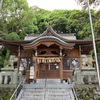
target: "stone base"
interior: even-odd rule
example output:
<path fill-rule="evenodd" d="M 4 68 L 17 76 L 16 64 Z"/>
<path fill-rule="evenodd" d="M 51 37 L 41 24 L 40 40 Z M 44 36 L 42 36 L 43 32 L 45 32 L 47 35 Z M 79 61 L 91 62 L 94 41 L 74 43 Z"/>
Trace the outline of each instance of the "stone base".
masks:
<path fill-rule="evenodd" d="M 36 80 L 34 80 L 34 83 L 36 83 Z"/>
<path fill-rule="evenodd" d="M 1 68 L 1 71 L 14 71 L 14 68 L 10 67 L 12 68 Z"/>
<path fill-rule="evenodd" d="M 61 83 L 63 83 L 63 80 L 61 80 Z"/>

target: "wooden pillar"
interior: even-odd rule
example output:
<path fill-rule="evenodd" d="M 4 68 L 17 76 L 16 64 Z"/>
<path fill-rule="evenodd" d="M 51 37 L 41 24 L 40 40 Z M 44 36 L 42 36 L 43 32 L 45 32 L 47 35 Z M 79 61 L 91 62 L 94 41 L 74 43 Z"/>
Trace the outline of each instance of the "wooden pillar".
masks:
<path fill-rule="evenodd" d="M 30 70 L 26 70 L 26 82 L 29 83 L 30 83 Z"/>
<path fill-rule="evenodd" d="M 60 60 L 61 60 L 59 64 L 59 71 L 60 75 L 61 83 L 63 83 L 63 62 L 62 64 L 63 60 L 61 56 Z"/>
<path fill-rule="evenodd" d="M 17 67 L 19 73 L 20 62 L 21 58 L 19 57 L 18 56 Z"/>
<path fill-rule="evenodd" d="M 37 75 L 37 58 L 35 59 L 34 70 L 34 83 L 36 83 Z"/>
<path fill-rule="evenodd" d="M 18 52 L 18 56 L 17 67 L 19 73 L 20 62 L 21 58 L 20 57 L 20 50 L 21 52 L 20 47 L 19 45 Z"/>
<path fill-rule="evenodd" d="M 80 62 L 80 71 L 82 68 L 82 63 L 81 52 L 81 46 L 79 46 L 79 50 Z"/>
<path fill-rule="evenodd" d="M 27 68 L 25 69 L 30 70 L 29 65 L 29 58 L 26 58 L 27 66 Z"/>

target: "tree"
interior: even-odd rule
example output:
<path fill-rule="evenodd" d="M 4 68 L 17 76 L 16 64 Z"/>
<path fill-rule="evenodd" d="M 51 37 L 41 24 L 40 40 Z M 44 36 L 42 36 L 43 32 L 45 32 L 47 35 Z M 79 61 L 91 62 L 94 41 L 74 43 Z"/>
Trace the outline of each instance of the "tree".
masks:
<path fill-rule="evenodd" d="M 38 31 L 38 29 L 36 25 L 37 23 L 37 21 L 35 17 L 34 13 L 32 9 L 28 7 L 28 4 L 26 0 L 3 0 L 2 4 L 2 8 L 0 12 L 1 16 L 0 17 L 0 30 L 1 36 L 5 36 L 2 34 L 9 34 L 13 32 L 18 34 L 21 40 L 22 39 L 23 39 L 27 33 L 28 34 L 33 33 Z"/>
<path fill-rule="evenodd" d="M 100 0 L 89 0 L 91 6 L 95 7 L 95 8 L 100 5 Z M 80 4 L 84 9 L 87 8 L 87 0 L 75 0 L 79 3 L 77 4 Z"/>
<path fill-rule="evenodd" d="M 20 25 L 19 26 L 21 31 L 20 32 L 20 37 L 24 38 L 26 34 L 37 33 L 38 33 L 37 20 L 36 16 L 32 8 L 29 8 L 28 11 L 23 11 L 20 16 Z"/>
<path fill-rule="evenodd" d="M 23 25 L 21 23 L 22 21 L 21 20 L 23 19 L 22 14 L 24 11 L 29 12 L 29 9 L 28 4 L 26 0 L 2 0 L 2 6 L 0 10 L 0 37 L 7 40 L 17 40 L 21 39 L 21 34 L 20 36 L 21 31 L 20 30 L 22 29 Z M 10 54 L 9 50 L 6 49 L 5 51 L 5 55 L 4 59 L 7 59 L 5 60 L 9 59 Z M 3 54 L 0 55 L 3 56 Z M 28 17 L 27 15 L 26 17 Z M 25 21 L 24 22 L 25 24 Z"/>
<path fill-rule="evenodd" d="M 14 32 L 17 30 L 16 26 L 18 26 L 18 22 L 20 21 L 19 18 L 20 18 L 20 14 L 21 14 L 23 10 L 27 10 L 28 9 L 28 5 L 26 1 L 27 0 L 15 0 L 17 1 L 13 0 L 3 0 L 2 3 L 2 8 L 0 12 L 0 16 L 1 14 L 0 19 L 1 24 L 2 22 L 2 28 L 1 26 L 0 30 L 4 31 L 5 29 L 7 33 Z"/>
<path fill-rule="evenodd" d="M 96 19 L 94 20 L 96 20 L 94 24 L 94 30 L 97 34 L 98 39 L 100 36 L 100 11 L 97 11 L 95 15 L 96 17 Z"/>
<path fill-rule="evenodd" d="M 37 22 L 37 24 L 36 24 L 38 28 L 37 34 L 38 32 L 39 34 L 44 32 L 44 31 L 47 27 L 49 23 L 48 24 L 49 17 L 49 13 L 50 11 L 42 9 L 36 6 L 33 6 L 32 9 L 34 12 Z M 35 33 L 36 33 L 36 32 L 35 31 Z"/>
<path fill-rule="evenodd" d="M 53 29 L 57 31 L 57 33 L 66 33 L 67 29 L 66 31 L 67 17 L 67 13 L 70 11 L 66 10 L 56 10 L 52 11 L 49 15 L 49 19 L 48 22 L 51 26 L 52 24 L 52 27 L 55 28 Z"/>

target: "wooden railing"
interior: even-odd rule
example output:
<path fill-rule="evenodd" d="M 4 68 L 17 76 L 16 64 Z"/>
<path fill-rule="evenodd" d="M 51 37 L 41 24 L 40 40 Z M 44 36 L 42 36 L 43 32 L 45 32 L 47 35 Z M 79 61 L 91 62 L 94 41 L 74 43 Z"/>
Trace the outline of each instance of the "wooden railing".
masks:
<path fill-rule="evenodd" d="M 65 79 L 65 80 L 69 78 L 72 79 L 72 76 L 73 70 L 63 70 L 63 79 Z"/>

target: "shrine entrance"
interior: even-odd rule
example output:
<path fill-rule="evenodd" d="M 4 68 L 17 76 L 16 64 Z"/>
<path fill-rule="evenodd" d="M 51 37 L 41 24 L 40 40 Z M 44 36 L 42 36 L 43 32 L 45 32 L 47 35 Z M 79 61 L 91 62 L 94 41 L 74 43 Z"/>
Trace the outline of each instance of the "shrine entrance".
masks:
<path fill-rule="evenodd" d="M 36 73 L 38 79 L 39 78 L 45 78 L 43 79 L 48 78 L 53 78 L 51 79 L 55 78 L 59 78 L 60 80 L 60 60 L 61 62 L 60 58 L 56 57 L 54 57 L 50 58 L 52 57 L 45 58 L 43 57 L 39 58 L 41 57 L 37 58 L 36 62 L 37 60 L 37 75 Z"/>
<path fill-rule="evenodd" d="M 38 78 L 45 78 L 43 79 L 48 78 L 60 78 L 59 75 L 59 69 L 58 64 L 56 68 L 56 63 L 48 63 L 46 64 L 39 64 L 39 66 L 38 66 L 40 70 L 39 70 L 38 74 Z M 57 69 L 57 67 L 58 67 L 58 68 Z"/>

